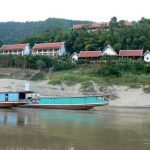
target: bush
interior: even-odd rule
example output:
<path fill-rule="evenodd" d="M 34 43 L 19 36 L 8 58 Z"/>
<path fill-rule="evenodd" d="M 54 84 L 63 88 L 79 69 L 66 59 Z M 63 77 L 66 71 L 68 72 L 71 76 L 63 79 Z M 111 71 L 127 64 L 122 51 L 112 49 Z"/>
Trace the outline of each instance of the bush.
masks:
<path fill-rule="evenodd" d="M 120 77 L 121 75 L 121 73 L 118 65 L 116 64 L 110 65 L 112 64 L 108 65 L 104 64 L 106 65 L 101 66 L 98 71 L 97 74 L 100 76 L 107 76 L 105 77 L 109 76 L 113 76 Z"/>
<path fill-rule="evenodd" d="M 59 85 L 63 82 L 62 81 L 58 79 L 55 79 L 50 81 L 47 83 L 54 85 Z"/>
<path fill-rule="evenodd" d="M 150 93 L 150 84 L 149 86 L 144 88 L 144 92 L 149 93 Z"/>
<path fill-rule="evenodd" d="M 146 64 L 145 67 L 145 73 L 148 74 L 150 73 L 150 64 Z"/>
<path fill-rule="evenodd" d="M 62 57 L 62 59 L 60 56 L 60 59 L 59 57 L 53 65 L 54 70 L 56 71 L 67 70 L 75 68 L 75 64 L 71 62 L 71 60 L 67 58 Z"/>
<path fill-rule="evenodd" d="M 138 61 L 136 62 L 117 62 L 113 63 L 107 62 L 105 64 L 101 64 L 101 68 L 100 66 L 98 70 L 96 73 L 97 75 L 104 76 L 114 76 L 118 77 L 122 76 L 122 75 L 127 73 L 132 74 L 137 74 L 141 75 L 142 74 L 146 74 L 150 73 L 150 65 L 145 63 L 146 62 L 142 62 Z"/>
<path fill-rule="evenodd" d="M 90 92 L 94 91 L 94 89 L 93 85 L 91 81 L 86 81 L 82 82 L 82 84 L 81 91 L 84 92 Z"/>
<path fill-rule="evenodd" d="M 42 80 L 45 78 L 45 73 L 43 72 L 39 72 L 35 74 L 31 77 L 32 82 L 33 81 Z"/>

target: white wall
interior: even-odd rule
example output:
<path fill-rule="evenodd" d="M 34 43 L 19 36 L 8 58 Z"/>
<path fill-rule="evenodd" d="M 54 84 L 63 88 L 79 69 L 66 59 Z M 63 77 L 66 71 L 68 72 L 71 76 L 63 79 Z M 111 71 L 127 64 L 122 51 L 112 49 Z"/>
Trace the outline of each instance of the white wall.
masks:
<path fill-rule="evenodd" d="M 31 52 L 29 45 L 27 45 L 24 50 L 23 55 L 29 55 Z"/>
<path fill-rule="evenodd" d="M 78 55 L 77 54 L 73 54 L 72 59 L 72 61 L 78 61 Z"/>
<path fill-rule="evenodd" d="M 150 53 L 146 53 L 148 54 L 145 54 L 144 59 L 144 61 L 149 62 L 150 62 Z"/>
<path fill-rule="evenodd" d="M 59 52 L 60 57 L 61 56 L 65 54 L 66 52 L 64 44 L 60 49 Z"/>
<path fill-rule="evenodd" d="M 108 46 L 107 49 L 105 49 L 102 53 L 102 55 L 108 55 L 117 56 L 118 55 L 112 48 Z"/>

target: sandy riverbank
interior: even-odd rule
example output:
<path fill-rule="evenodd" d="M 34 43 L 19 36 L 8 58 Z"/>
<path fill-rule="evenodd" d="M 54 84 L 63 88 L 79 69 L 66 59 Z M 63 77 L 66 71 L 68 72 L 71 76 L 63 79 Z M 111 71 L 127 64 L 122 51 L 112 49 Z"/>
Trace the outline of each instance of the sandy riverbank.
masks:
<path fill-rule="evenodd" d="M 134 89 L 128 88 L 130 87 L 119 86 L 101 87 L 100 85 L 94 84 L 94 91 L 85 93 L 81 90 L 81 86 L 82 85 L 78 84 L 72 86 L 68 86 L 64 84 L 58 85 L 50 85 L 49 86 L 48 81 L 35 81 L 37 82 L 31 81 L 22 80 L 10 79 L 0 79 L 0 91 L 22 91 L 24 90 L 24 86 L 26 82 L 30 83 L 30 90 L 31 90 L 45 96 L 73 96 L 92 95 L 103 95 L 111 94 L 113 95 L 113 99 L 110 103 L 110 106 L 118 106 L 137 107 L 150 107 L 150 93 L 146 93 L 141 89 L 143 88 Z"/>

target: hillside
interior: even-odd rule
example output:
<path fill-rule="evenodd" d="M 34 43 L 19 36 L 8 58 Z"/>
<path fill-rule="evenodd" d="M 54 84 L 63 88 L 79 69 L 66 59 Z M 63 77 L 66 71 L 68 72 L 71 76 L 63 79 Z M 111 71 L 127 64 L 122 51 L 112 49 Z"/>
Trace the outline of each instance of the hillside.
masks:
<path fill-rule="evenodd" d="M 69 28 L 71 28 L 73 24 L 88 23 L 90 22 L 86 21 L 82 21 L 72 20 L 60 19 L 54 18 L 50 18 L 44 21 L 28 22 L 0 22 L 0 46 L 1 44 L 1 43 L 8 44 L 16 43 L 16 42 L 21 40 L 27 37 L 33 35 L 31 36 L 39 34 L 45 31 L 50 31 L 60 28 L 58 29 L 62 29 L 64 31 L 69 31 Z"/>
<path fill-rule="evenodd" d="M 0 90 L 3 91 L 20 91 L 24 90 L 24 86 L 26 82 L 30 83 L 30 90 L 31 90 L 38 93 L 42 96 L 72 96 L 93 95 L 106 95 L 113 101 L 110 101 L 110 106 L 116 106 L 137 107 L 150 107 L 150 94 L 144 91 L 142 87 L 142 86 L 137 87 L 133 87 L 133 83 L 131 83 L 132 87 L 127 86 L 127 84 L 122 85 L 123 83 L 120 85 L 114 84 L 116 83 L 110 84 L 111 83 L 113 82 L 111 80 L 108 84 L 104 78 L 92 77 L 91 77 L 84 73 L 80 70 L 58 72 L 48 73 L 44 73 L 44 78 L 37 80 L 39 77 L 39 72 L 35 70 L 31 70 L 27 69 L 25 70 L 21 69 L 7 68 L 0 68 Z M 144 82 L 145 76 L 143 79 L 141 76 L 138 82 L 143 80 Z M 82 72 L 82 76 L 79 74 Z"/>
<path fill-rule="evenodd" d="M 120 49 L 121 50 L 138 50 L 143 49 L 145 53 L 145 51 L 150 50 L 150 19 L 143 18 L 142 17 L 140 21 L 136 22 L 132 22 L 130 26 L 126 26 L 124 21 L 118 21 L 116 17 L 114 17 L 110 20 L 109 24 L 109 28 L 105 28 L 105 29 L 100 28 L 91 32 L 88 31 L 87 28 L 83 28 L 79 30 L 74 30 L 74 32 L 67 32 L 67 33 L 57 29 L 51 32 L 44 32 L 37 36 L 32 35 L 19 42 L 22 43 L 30 43 L 31 48 L 35 43 L 54 42 L 56 42 L 65 41 L 65 45 L 68 53 L 72 54 L 75 52 L 79 53 L 80 51 L 89 50 L 87 51 L 98 50 L 103 50 L 108 44 L 112 46 L 118 53 Z"/>

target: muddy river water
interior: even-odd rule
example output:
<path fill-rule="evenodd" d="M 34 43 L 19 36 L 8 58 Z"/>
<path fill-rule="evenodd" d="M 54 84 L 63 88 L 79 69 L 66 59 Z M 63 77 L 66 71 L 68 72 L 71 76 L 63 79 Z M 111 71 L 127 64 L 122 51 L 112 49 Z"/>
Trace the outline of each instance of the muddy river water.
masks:
<path fill-rule="evenodd" d="M 0 150 L 65 150 L 150 150 L 150 108 L 121 108 L 109 107 L 101 107 L 97 110 L 83 111 L 75 111 L 53 110 L 22 109 L 16 109 L 10 110 L 0 109 Z"/>

